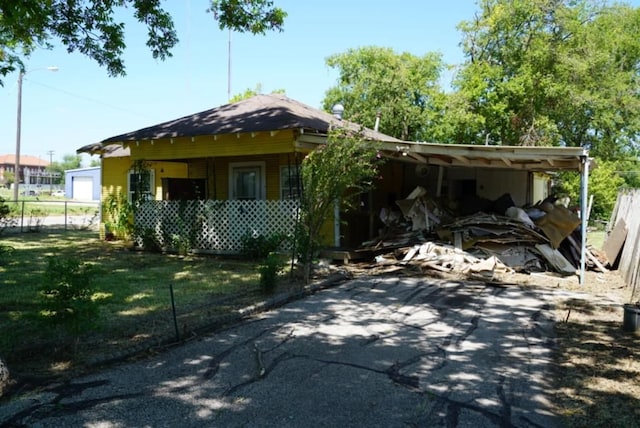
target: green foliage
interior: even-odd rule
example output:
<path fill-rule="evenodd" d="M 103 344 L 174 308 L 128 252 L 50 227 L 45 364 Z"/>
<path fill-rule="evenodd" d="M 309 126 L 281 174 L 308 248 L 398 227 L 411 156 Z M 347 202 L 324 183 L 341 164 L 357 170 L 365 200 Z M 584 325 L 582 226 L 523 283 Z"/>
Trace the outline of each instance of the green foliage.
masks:
<path fill-rule="evenodd" d="M 74 258 L 66 258 L 48 257 L 48 264 L 44 274 L 40 292 L 44 302 L 44 313 L 45 319 L 57 323 L 63 324 L 66 328 L 75 333 L 79 333 L 82 329 L 94 325 L 98 310 L 97 304 L 92 298 L 92 281 L 97 272 L 89 265 Z"/>
<path fill-rule="evenodd" d="M 131 0 L 111 1 L 22 0 L 0 2 L 0 77 L 18 69 L 24 69 L 24 61 L 37 48 L 49 49 L 58 44 L 63 44 L 69 52 L 80 52 L 105 67 L 110 76 L 125 75 L 125 66 L 122 58 L 125 48 L 125 24 L 115 18 L 123 13 L 131 13 L 135 19 L 146 27 L 148 36 L 146 43 L 154 58 L 163 60 L 172 55 L 170 50 L 179 42 L 172 18 L 162 7 L 158 0 Z M 221 28 L 262 35 L 269 30 L 281 30 L 287 12 L 272 6 L 273 2 L 269 0 L 212 0 L 210 9 Z"/>
<path fill-rule="evenodd" d="M 381 162 L 375 143 L 364 140 L 361 133 L 342 129 L 330 131 L 327 144 L 310 153 L 302 162 L 302 186 L 304 190 L 301 199 L 301 217 L 297 234 L 296 246 L 304 266 L 305 282 L 309 281 L 312 261 L 319 244 L 322 226 L 331 218 L 336 203 L 340 202 L 344 211 L 351 209 L 361 193 L 371 188 L 373 180 L 378 176 L 378 168 Z M 301 247 L 302 243 L 307 247 Z"/>
<path fill-rule="evenodd" d="M 260 274 L 260 286 L 262 291 L 268 294 L 273 292 L 276 288 L 278 276 L 282 271 L 285 265 L 284 261 L 280 255 L 274 252 L 270 252 L 258 267 L 258 270 Z"/>
<path fill-rule="evenodd" d="M 323 104 L 324 109 L 330 111 L 337 102 L 345 105 L 344 118 L 373 129 L 379 113 L 379 131 L 401 139 L 417 141 L 432 140 L 438 137 L 436 127 L 445 97 L 438 83 L 444 66 L 440 54 L 430 53 L 420 58 L 408 53 L 397 54 L 392 49 L 371 46 L 348 50 L 346 53 L 331 55 L 326 61 L 328 66 L 339 71 L 338 85 L 327 90 Z"/>
<path fill-rule="evenodd" d="M 109 220 L 105 222 L 108 231 L 106 232 L 113 234 L 115 238 L 125 239 L 131 237 L 134 231 L 133 214 L 134 209 L 132 204 L 128 200 L 127 196 L 121 193 L 118 192 L 114 193 L 109 193 L 105 199 L 105 209 L 109 216 Z"/>
<path fill-rule="evenodd" d="M 54 162 L 47 168 L 51 172 L 58 173 L 60 178 L 57 182 L 64 183 L 65 172 L 66 170 L 77 169 L 81 167 L 81 155 L 72 155 L 68 154 L 63 156 L 63 162 Z"/>
<path fill-rule="evenodd" d="M 8 227 L 13 226 L 17 224 L 17 217 L 14 209 L 8 204 L 6 202 L 4 198 L 0 197 L 0 236 L 4 230 Z"/>
<path fill-rule="evenodd" d="M 162 246 L 158 239 L 156 232 L 150 228 L 145 228 L 144 230 L 136 232 L 136 234 L 140 239 L 142 243 L 142 247 L 147 251 L 156 253 L 162 251 Z"/>
<path fill-rule="evenodd" d="M 617 173 L 618 163 L 610 161 L 600 161 L 596 160 L 597 167 L 590 171 L 588 193 L 593 196 L 593 204 L 590 215 L 590 220 L 600 220 L 605 221 L 609 219 L 616 203 L 618 191 L 625 185 L 624 179 Z M 580 185 L 581 177 L 579 173 L 573 172 L 565 172 L 560 174 L 559 181 L 556 192 L 562 196 L 566 195 L 575 203 L 580 200 Z"/>
<path fill-rule="evenodd" d="M 282 9 L 273 6 L 273 1 L 269 0 L 245 0 L 241 2 L 237 0 L 211 0 L 211 9 L 219 23 L 220 30 L 226 28 L 242 32 L 250 32 L 253 34 L 264 34 L 269 30 L 275 30 L 282 31 L 282 26 L 287 15 Z"/>
<path fill-rule="evenodd" d="M 250 98 L 257 95 L 262 94 L 262 86 L 259 82 L 254 89 L 247 88 L 244 92 L 234 95 L 229 101 L 229 103 L 233 103 Z M 285 94 L 285 89 L 277 89 L 270 92 L 273 94 Z"/>
<path fill-rule="evenodd" d="M 11 255 L 15 250 L 12 246 L 0 243 L 0 266 L 5 265 Z"/>
<path fill-rule="evenodd" d="M 281 246 L 289 240 L 289 238 L 286 234 L 280 233 L 273 233 L 267 236 L 248 231 L 240 237 L 240 254 L 245 258 L 252 260 L 257 260 L 264 259 L 282 247 Z"/>
<path fill-rule="evenodd" d="M 640 39 L 634 36 L 640 31 L 640 10 L 624 6 L 609 6 L 604 2 L 589 0 L 562 0 L 551 2 L 547 0 L 481 0 L 477 19 L 460 23 L 459 27 L 463 34 L 462 46 L 467 60 L 458 71 L 454 85 L 455 93 L 447 102 L 444 128 L 450 133 L 450 139 L 460 143 L 545 146 L 558 145 L 589 148 L 591 154 L 604 159 L 614 159 L 629 152 L 640 131 L 640 98 L 637 91 L 638 79 L 637 69 L 640 62 Z"/>

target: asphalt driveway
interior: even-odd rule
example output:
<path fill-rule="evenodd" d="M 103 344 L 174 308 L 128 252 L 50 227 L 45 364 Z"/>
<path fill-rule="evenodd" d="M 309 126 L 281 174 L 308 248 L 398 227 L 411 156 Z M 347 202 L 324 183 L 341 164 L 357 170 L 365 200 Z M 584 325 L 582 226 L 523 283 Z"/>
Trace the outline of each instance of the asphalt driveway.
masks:
<path fill-rule="evenodd" d="M 142 361 L 122 365 L 0 405 L 0 426 L 63 427 L 326 427 L 552 427 L 560 424 L 551 412 L 548 398 L 553 345 L 553 327 L 550 292 L 513 286 L 493 286 L 480 283 L 448 281 L 423 277 L 385 277 L 354 279 L 254 317 L 239 324 Z"/>

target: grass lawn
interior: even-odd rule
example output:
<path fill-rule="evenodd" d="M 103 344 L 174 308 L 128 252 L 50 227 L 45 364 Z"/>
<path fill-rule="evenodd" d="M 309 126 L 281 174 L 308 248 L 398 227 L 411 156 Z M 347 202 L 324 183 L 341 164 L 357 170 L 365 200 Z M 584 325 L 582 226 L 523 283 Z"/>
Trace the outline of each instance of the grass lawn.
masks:
<path fill-rule="evenodd" d="M 69 231 L 55 234 L 36 233 L 2 236 L 0 244 L 13 247 L 15 251 L 0 256 L 0 331 L 12 333 L 0 335 L 0 354 L 18 374 L 45 377 L 73 372 L 89 362 L 138 346 L 150 346 L 175 335 L 170 287 L 173 287 L 179 331 L 182 336 L 232 310 L 265 299 L 259 288 L 259 276 L 256 263 L 205 256 L 192 256 L 182 257 L 134 251 L 121 242 L 100 241 L 94 231 Z M 94 329 L 85 331 L 76 336 L 60 326 L 52 326 L 43 315 L 43 303 L 38 291 L 50 256 L 62 259 L 74 258 L 95 267 L 97 274 L 90 285 L 93 292 L 92 299 L 101 303 Z"/>

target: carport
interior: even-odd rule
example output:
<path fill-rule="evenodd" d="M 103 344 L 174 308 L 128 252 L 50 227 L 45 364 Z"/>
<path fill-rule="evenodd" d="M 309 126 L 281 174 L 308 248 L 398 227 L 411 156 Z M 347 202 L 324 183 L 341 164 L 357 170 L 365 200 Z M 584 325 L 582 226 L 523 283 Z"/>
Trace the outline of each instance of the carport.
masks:
<path fill-rule="evenodd" d="M 587 213 L 588 177 L 591 160 L 586 149 L 579 147 L 544 147 L 522 146 L 489 146 L 442 144 L 411 142 L 396 143 L 379 142 L 381 154 L 391 161 L 413 164 L 418 171 L 421 166 L 435 171 L 431 176 L 435 182 L 436 194 L 440 196 L 446 169 L 460 168 L 482 170 L 495 170 L 536 173 L 550 173 L 562 171 L 576 171 L 581 173 L 580 213 Z M 580 264 L 580 284 L 584 283 L 586 259 L 586 233 L 582 233 Z M 311 146 L 319 143 L 318 137 L 304 133 L 297 139 L 300 146 Z M 586 216 L 581 215 L 581 230 L 586 232 L 587 222 Z"/>
<path fill-rule="evenodd" d="M 494 146 L 454 145 L 423 143 L 410 143 L 399 145 L 383 143 L 383 149 L 386 155 L 393 159 L 400 159 L 404 161 L 424 165 L 434 165 L 439 167 L 440 178 L 444 167 L 485 168 L 492 168 L 536 172 L 577 171 L 581 173 L 580 213 L 587 213 L 588 178 L 591 159 L 588 156 L 588 152 L 585 148 L 563 147 Z M 584 284 L 586 257 L 586 241 L 587 219 L 585 215 L 581 215 L 581 228 L 582 232 L 580 268 L 580 285 Z"/>

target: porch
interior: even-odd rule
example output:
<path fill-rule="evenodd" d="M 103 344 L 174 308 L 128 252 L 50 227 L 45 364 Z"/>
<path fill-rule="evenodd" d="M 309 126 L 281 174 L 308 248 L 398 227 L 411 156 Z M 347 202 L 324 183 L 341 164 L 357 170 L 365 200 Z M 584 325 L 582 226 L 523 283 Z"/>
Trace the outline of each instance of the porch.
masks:
<path fill-rule="evenodd" d="M 187 201 L 151 200 L 142 203 L 135 213 L 134 222 L 137 231 L 136 244 L 143 246 L 146 239 L 153 239 L 155 244 L 164 249 L 179 250 L 188 247 L 190 251 L 215 254 L 235 254 L 241 250 L 242 237 L 248 234 L 267 237 L 277 234 L 293 235 L 299 211 L 299 204 L 297 200 L 193 200 Z"/>

